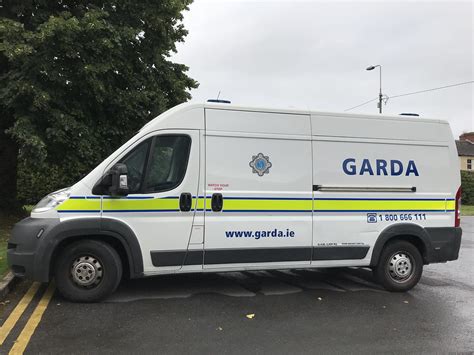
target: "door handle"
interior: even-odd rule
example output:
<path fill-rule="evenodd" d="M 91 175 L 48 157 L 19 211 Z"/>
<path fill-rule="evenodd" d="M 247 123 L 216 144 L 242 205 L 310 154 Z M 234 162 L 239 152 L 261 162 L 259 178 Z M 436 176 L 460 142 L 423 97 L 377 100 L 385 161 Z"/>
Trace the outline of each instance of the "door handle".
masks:
<path fill-rule="evenodd" d="M 212 196 L 211 201 L 211 205 L 212 211 L 217 212 L 222 211 L 223 205 L 223 197 L 221 193 L 214 193 Z"/>
<path fill-rule="evenodd" d="M 179 206 L 181 211 L 186 212 L 190 211 L 192 206 L 192 197 L 191 193 L 181 193 L 179 201 Z"/>

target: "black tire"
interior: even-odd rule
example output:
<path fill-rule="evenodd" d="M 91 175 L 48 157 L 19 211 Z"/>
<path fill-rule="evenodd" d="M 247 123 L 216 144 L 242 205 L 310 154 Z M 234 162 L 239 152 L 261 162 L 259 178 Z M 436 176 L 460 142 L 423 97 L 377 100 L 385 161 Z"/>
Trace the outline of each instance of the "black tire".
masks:
<path fill-rule="evenodd" d="M 397 240 L 388 243 L 382 251 L 377 265 L 374 269 L 374 273 L 378 282 L 387 290 L 397 292 L 404 292 L 413 288 L 420 280 L 423 270 L 423 259 L 418 249 L 412 244 L 406 241 L 401 240 Z"/>
<path fill-rule="evenodd" d="M 115 249 L 106 243 L 94 240 L 81 240 L 66 246 L 60 253 L 55 264 L 55 279 L 57 288 L 61 295 L 68 300 L 75 302 L 97 302 L 107 297 L 114 292 L 121 280 L 122 274 L 122 265 L 121 260 Z M 78 282 L 91 282 L 92 278 L 88 273 L 92 274 L 94 282 L 88 285 L 82 284 Z M 74 277 L 72 273 L 76 273 Z"/>

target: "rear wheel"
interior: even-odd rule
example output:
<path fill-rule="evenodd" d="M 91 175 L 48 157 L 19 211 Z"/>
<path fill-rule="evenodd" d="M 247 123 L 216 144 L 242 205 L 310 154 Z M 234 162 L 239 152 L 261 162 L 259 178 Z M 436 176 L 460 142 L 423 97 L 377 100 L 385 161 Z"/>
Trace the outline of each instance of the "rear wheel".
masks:
<path fill-rule="evenodd" d="M 117 288 L 122 276 L 122 266 L 120 258 L 116 251 L 108 244 L 99 241 L 91 240 L 82 240 L 69 245 L 63 249 L 58 258 L 55 267 L 55 274 L 56 284 L 59 291 L 65 298 L 71 301 L 82 302 L 93 302 L 101 300 L 107 297 Z"/>
<path fill-rule="evenodd" d="M 400 292 L 404 292 L 409 290 L 417 284 L 421 277 L 423 269 L 423 262 L 422 257 L 418 249 L 412 244 L 406 241 L 399 240 L 387 243 L 380 256 L 378 264 L 374 270 L 378 282 L 382 284 L 384 288 L 390 291 Z"/>

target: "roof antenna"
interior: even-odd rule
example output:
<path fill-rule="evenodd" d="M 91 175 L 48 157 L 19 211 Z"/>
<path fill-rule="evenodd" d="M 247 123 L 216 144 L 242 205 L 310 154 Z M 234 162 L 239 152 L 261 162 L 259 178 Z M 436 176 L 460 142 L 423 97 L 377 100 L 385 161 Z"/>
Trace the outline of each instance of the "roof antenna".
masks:
<path fill-rule="evenodd" d="M 232 102 L 229 100 L 220 100 L 219 98 L 221 93 L 220 89 L 219 91 L 216 99 L 208 99 L 207 102 L 214 103 L 225 103 L 229 104 Z"/>

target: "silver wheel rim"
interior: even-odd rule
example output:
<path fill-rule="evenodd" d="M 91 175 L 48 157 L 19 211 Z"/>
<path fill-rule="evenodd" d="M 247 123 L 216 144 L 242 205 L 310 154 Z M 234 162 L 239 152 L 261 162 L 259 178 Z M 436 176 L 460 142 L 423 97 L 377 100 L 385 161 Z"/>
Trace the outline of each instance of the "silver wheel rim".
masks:
<path fill-rule="evenodd" d="M 414 274 L 415 263 L 412 257 L 409 253 L 400 251 L 393 254 L 388 261 L 387 267 L 390 278 L 396 282 L 402 283 L 406 282 L 412 278 Z"/>
<path fill-rule="evenodd" d="M 72 279 L 76 285 L 86 288 L 92 288 L 96 286 L 101 282 L 103 275 L 103 268 L 99 260 L 95 257 L 89 255 L 85 255 L 79 257 L 75 259 L 71 267 L 71 273 Z"/>

